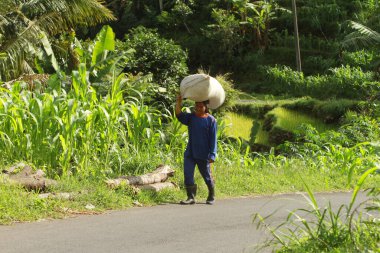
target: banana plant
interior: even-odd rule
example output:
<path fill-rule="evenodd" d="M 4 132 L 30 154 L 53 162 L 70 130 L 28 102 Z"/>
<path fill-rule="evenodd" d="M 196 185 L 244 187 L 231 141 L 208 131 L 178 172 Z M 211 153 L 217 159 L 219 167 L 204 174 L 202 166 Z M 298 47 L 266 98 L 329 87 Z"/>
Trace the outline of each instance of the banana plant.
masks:
<path fill-rule="evenodd" d="M 242 31 L 243 35 L 248 37 L 252 37 L 251 42 L 254 46 L 263 49 L 267 48 L 269 43 L 270 21 L 275 18 L 275 11 L 278 7 L 273 0 L 254 1 L 248 0 L 231 0 L 235 13 L 239 15 L 241 19 Z"/>
<path fill-rule="evenodd" d="M 111 80 L 113 75 L 119 76 L 123 70 L 123 66 L 122 62 L 126 60 L 128 56 L 133 50 L 121 51 L 116 50 L 116 45 L 115 34 L 110 26 L 106 25 L 101 30 L 97 35 L 95 39 L 87 48 L 79 41 L 75 40 L 74 44 L 75 50 L 79 57 L 79 61 L 85 64 L 90 74 L 89 77 L 89 81 L 96 86 L 107 84 L 109 84 L 109 80 Z"/>

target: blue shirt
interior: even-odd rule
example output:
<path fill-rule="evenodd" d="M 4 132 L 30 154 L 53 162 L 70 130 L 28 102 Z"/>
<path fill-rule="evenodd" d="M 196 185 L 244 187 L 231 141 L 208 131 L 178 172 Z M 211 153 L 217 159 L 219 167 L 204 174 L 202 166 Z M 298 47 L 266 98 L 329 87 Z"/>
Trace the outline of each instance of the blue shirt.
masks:
<path fill-rule="evenodd" d="M 180 122 L 188 127 L 189 140 L 188 141 L 187 147 L 185 152 L 185 156 L 190 156 L 195 159 L 210 160 L 215 161 L 216 157 L 217 147 L 217 125 L 216 121 L 214 117 L 208 114 L 208 117 L 199 117 L 194 114 L 196 113 L 187 113 L 181 112 L 177 117 Z"/>

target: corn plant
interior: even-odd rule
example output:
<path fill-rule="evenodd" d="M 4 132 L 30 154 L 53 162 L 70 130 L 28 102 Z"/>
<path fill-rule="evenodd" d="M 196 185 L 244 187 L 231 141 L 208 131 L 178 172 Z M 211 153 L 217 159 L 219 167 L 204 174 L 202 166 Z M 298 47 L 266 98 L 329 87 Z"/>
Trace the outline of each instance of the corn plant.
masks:
<path fill-rule="evenodd" d="M 162 120 L 167 112 L 156 110 L 144 104 L 143 94 L 133 90 L 134 79 L 124 74 L 119 74 L 118 63 L 123 58 L 124 53 L 119 54 L 115 53 L 115 37 L 112 29 L 105 25 L 86 52 L 77 40 L 76 48 L 81 60 L 77 70 L 73 71 L 70 78 L 66 78 L 62 72 L 51 76 L 45 91 L 33 91 L 26 89 L 25 83 L 17 82 L 8 90 L 0 89 L 0 147 L 3 151 L 1 155 L 3 160 L 13 161 L 24 160 L 46 169 L 49 174 L 61 176 L 76 173 L 83 175 L 102 175 L 107 172 L 124 171 L 125 161 L 129 161 L 128 155 L 133 159 L 141 149 L 148 154 L 158 153 L 157 149 L 163 141 L 165 135 L 164 126 Z M 105 82 L 110 85 L 104 86 L 105 92 L 95 85 L 100 82 Z"/>
<path fill-rule="evenodd" d="M 25 160 L 41 166 L 47 166 L 50 173 L 61 175 L 76 171 L 86 174 L 96 172 L 88 170 L 95 156 L 101 163 L 103 168 L 107 168 L 111 161 L 111 154 L 115 149 L 115 145 L 126 143 L 137 148 L 148 144 L 153 145 L 159 141 L 158 128 L 161 123 L 158 113 L 142 104 L 137 104 L 133 101 L 125 101 L 123 94 L 125 85 L 128 81 L 122 75 L 115 77 L 108 95 L 104 97 L 99 96 L 94 89 L 88 82 L 88 72 L 85 65 L 81 65 L 78 71 L 73 72 L 72 81 L 72 88 L 68 93 L 63 89 L 56 90 L 41 94 L 23 89 L 21 83 L 16 83 L 11 90 L 3 90 L 0 94 L 0 119 L 1 139 L 0 146 L 4 151 L 2 155 L 10 160 Z"/>

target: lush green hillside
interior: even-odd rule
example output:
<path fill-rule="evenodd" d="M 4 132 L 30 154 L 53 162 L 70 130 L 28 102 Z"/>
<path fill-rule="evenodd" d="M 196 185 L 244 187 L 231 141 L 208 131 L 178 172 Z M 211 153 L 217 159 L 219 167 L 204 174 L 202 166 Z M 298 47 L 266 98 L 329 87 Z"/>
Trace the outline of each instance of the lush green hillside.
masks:
<path fill-rule="evenodd" d="M 364 187 L 371 188 L 372 210 L 378 212 L 380 117 L 379 101 L 380 83 L 380 4 L 375 0 L 296 0 L 297 7 L 302 67 L 302 71 L 295 71 L 295 41 L 291 0 L 187 0 L 181 1 L 125 0 L 105 0 L 104 5 L 95 0 L 71 1 L 67 0 L 35 1 L 1 0 L 0 9 L 0 224 L 51 217 L 61 217 L 76 213 L 87 213 L 135 205 L 177 201 L 185 196 L 178 188 L 157 193 L 134 188 L 124 184 L 116 188 L 107 187 L 105 180 L 121 176 L 139 175 L 153 171 L 160 164 L 167 164 L 177 171 L 171 181 L 183 189 L 183 156 L 188 138 L 186 129 L 173 114 L 173 107 L 180 80 L 190 73 L 204 72 L 215 76 L 227 92 L 224 106 L 212 111 L 218 122 L 218 157 L 213 166 L 218 198 L 247 195 L 307 191 L 313 207 L 310 212 L 319 218 L 316 226 L 304 222 L 307 232 L 300 238 L 293 232 L 284 240 L 277 236 L 284 252 L 339 252 L 351 249 L 355 252 L 372 252 L 379 243 L 380 233 L 377 219 L 371 216 L 364 220 L 351 209 L 357 192 Z M 313 199 L 312 191 L 329 191 L 354 189 L 353 201 L 339 210 L 348 209 L 348 222 L 340 222 L 332 209 L 319 209 Z M 12 165 L 22 161 L 32 170 L 57 180 L 56 184 L 36 189 L 12 184 L 12 173 L 19 172 Z M 70 192 L 70 198 L 42 198 L 41 190 L 54 193 Z M 195 179 L 199 184 L 199 197 L 206 198 L 207 190 L 198 172 Z M 184 101 L 184 110 L 191 110 L 194 102 Z"/>

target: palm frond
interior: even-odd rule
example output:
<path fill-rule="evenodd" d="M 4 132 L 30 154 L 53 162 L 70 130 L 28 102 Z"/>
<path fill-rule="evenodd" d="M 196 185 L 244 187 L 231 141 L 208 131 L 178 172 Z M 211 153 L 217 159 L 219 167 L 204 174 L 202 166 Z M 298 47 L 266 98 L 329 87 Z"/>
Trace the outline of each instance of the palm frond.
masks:
<path fill-rule="evenodd" d="M 0 3 L 0 16 L 10 12 L 11 11 L 17 8 L 18 4 L 17 5 L 16 1 L 10 0 L 1 0 Z"/>
<path fill-rule="evenodd" d="M 356 48 L 373 46 L 376 45 L 380 45 L 380 33 L 377 32 L 362 24 L 353 21 L 349 21 L 349 25 L 354 31 L 346 36 L 342 43 L 343 47 L 354 47 Z"/>
<path fill-rule="evenodd" d="M 0 53 L 4 53 L 8 56 L 5 58 L 0 58 L 0 79 L 6 80 L 16 77 L 21 65 L 17 64 L 19 60 L 23 61 L 25 54 L 30 53 L 30 49 L 41 45 L 41 39 L 44 34 L 52 36 L 78 26 L 92 26 L 107 21 L 115 19 L 111 11 L 103 6 L 101 1 L 93 0 L 43 0 L 17 1 L 3 0 L 0 6 L 7 5 L 8 7 L 0 11 Z M 11 72 L 4 72 L 10 68 L 18 68 Z"/>
<path fill-rule="evenodd" d="M 30 1 L 22 7 L 28 15 L 30 17 L 38 17 L 43 18 L 47 14 L 54 19 L 60 19 L 66 23 L 63 23 L 69 26 L 79 25 L 81 24 L 90 26 L 115 19 L 111 11 L 103 6 L 101 1 L 91 0 L 36 0 L 34 1 Z M 41 22 L 38 24 L 41 25 Z"/>

